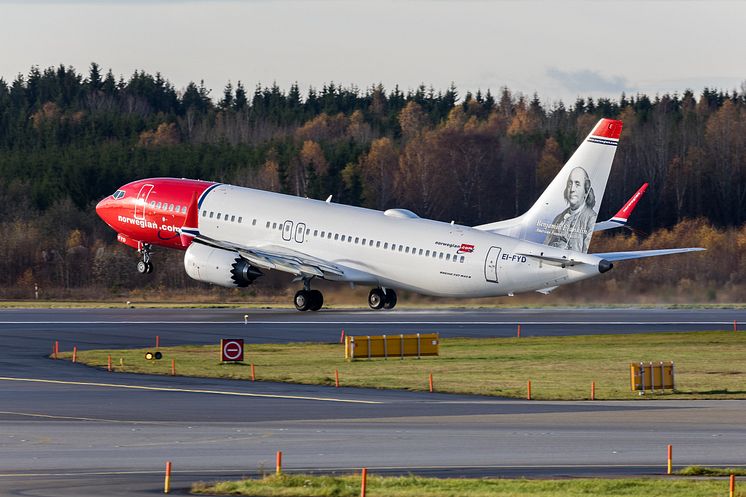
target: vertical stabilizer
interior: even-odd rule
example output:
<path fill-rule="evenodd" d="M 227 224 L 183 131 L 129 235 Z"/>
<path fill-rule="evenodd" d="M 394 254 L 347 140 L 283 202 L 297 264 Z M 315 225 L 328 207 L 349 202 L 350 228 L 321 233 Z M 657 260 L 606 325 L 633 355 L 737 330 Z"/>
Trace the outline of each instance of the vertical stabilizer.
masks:
<path fill-rule="evenodd" d="M 509 220 L 475 227 L 477 228 L 555 247 L 587 253 L 596 221 L 597 215 L 605 190 L 615 152 L 622 129 L 622 121 L 602 118 L 531 208 L 522 216 Z"/>

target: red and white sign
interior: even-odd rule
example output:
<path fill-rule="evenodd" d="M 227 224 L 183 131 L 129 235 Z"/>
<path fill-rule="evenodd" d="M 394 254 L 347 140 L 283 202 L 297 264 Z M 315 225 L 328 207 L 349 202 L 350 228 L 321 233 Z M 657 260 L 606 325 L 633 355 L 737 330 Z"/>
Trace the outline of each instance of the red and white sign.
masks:
<path fill-rule="evenodd" d="M 244 355 L 244 343 L 243 339 L 221 339 L 221 362 L 238 362 L 243 361 Z"/>

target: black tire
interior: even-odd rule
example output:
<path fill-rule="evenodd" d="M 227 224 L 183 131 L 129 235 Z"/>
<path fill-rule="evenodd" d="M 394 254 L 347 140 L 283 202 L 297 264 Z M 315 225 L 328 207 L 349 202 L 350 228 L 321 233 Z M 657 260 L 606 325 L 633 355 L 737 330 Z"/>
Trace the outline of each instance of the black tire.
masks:
<path fill-rule="evenodd" d="M 392 309 L 396 306 L 397 302 L 397 295 L 395 291 L 391 289 L 386 290 L 385 298 L 384 309 Z"/>
<path fill-rule="evenodd" d="M 311 302 L 309 306 L 309 310 L 313 311 L 317 311 L 322 308 L 324 300 L 323 294 L 317 290 L 312 290 L 308 292 Z"/>
<path fill-rule="evenodd" d="M 149 263 L 146 263 L 146 274 L 151 274 L 153 270 L 153 265 L 151 262 L 147 262 Z"/>
<path fill-rule="evenodd" d="M 378 310 L 384 307 L 385 301 L 385 296 L 381 288 L 375 288 L 370 291 L 368 298 L 368 303 L 371 309 Z"/>
<path fill-rule="evenodd" d="M 312 299 L 310 297 L 308 292 L 304 290 L 300 290 L 295 294 L 294 299 L 294 305 L 298 311 L 305 311 L 309 310 Z"/>
<path fill-rule="evenodd" d="M 139 260 L 136 267 L 139 274 L 146 274 L 147 272 L 148 264 L 141 260 Z"/>
<path fill-rule="evenodd" d="M 156 351 L 154 354 L 154 358 L 155 360 L 159 360 L 163 357 L 161 352 L 160 351 Z"/>

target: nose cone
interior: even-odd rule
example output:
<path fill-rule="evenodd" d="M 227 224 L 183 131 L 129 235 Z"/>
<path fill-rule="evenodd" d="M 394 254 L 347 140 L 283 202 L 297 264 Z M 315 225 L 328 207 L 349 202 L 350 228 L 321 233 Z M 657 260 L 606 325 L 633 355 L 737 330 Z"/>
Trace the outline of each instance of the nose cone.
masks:
<path fill-rule="evenodd" d="M 108 224 L 107 214 L 110 209 L 111 205 L 111 200 L 108 196 L 99 202 L 96 206 L 96 212 L 99 217 Z"/>

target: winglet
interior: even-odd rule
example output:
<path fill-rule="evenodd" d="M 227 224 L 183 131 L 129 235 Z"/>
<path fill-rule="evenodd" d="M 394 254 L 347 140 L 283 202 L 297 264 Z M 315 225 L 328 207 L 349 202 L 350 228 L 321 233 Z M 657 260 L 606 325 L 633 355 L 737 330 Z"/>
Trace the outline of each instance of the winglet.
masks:
<path fill-rule="evenodd" d="M 636 206 L 640 199 L 647 189 L 649 185 L 646 181 L 637 191 L 627 202 L 610 220 L 619 221 L 626 223 L 630 215 Z"/>
<path fill-rule="evenodd" d="M 613 217 L 606 221 L 596 223 L 594 227 L 594 232 L 598 231 L 602 231 L 614 228 L 622 227 L 626 226 L 629 217 L 636 206 L 640 199 L 647 189 L 649 185 L 648 183 L 644 183 L 637 191 L 624 205 Z"/>

